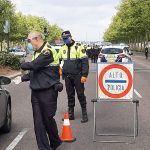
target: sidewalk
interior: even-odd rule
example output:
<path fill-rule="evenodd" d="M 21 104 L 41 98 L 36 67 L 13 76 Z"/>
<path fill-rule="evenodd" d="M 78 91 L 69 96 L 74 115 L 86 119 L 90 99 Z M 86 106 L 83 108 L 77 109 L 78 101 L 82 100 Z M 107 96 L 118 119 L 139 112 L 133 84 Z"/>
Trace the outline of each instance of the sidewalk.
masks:
<path fill-rule="evenodd" d="M 21 75 L 23 73 L 19 70 L 20 71 L 12 70 L 8 70 L 7 68 L 5 69 L 6 68 L 0 70 L 0 76 L 5 76 L 11 79 L 12 79 L 16 77 Z"/>
<path fill-rule="evenodd" d="M 23 74 L 22 73 L 20 70 L 20 72 L 12 74 L 13 75 L 5 75 L 9 78 L 12 79 Z"/>

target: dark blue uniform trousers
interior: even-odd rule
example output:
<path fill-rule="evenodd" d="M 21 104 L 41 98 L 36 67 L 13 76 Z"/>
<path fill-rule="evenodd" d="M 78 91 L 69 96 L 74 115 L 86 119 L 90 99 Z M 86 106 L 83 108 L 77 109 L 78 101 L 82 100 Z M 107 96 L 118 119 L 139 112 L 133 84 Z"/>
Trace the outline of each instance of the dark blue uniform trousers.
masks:
<path fill-rule="evenodd" d="M 80 74 L 78 75 L 66 75 L 65 78 L 65 82 L 66 90 L 68 98 L 68 107 L 73 108 L 75 105 L 75 91 L 76 89 L 78 99 L 80 103 L 81 107 L 82 108 L 86 108 L 86 97 L 84 93 L 85 87 L 84 89 L 84 85 L 85 84 L 81 83 L 81 76 Z"/>
<path fill-rule="evenodd" d="M 61 143 L 58 133 L 57 125 L 54 118 L 53 118 L 55 115 L 57 107 L 57 102 L 58 92 L 53 89 L 55 88 L 52 87 L 50 88 L 45 90 L 41 90 L 35 91 L 37 90 L 32 90 L 31 99 L 32 107 L 33 111 L 34 125 L 35 132 L 37 143 L 39 150 L 51 150 Z"/>

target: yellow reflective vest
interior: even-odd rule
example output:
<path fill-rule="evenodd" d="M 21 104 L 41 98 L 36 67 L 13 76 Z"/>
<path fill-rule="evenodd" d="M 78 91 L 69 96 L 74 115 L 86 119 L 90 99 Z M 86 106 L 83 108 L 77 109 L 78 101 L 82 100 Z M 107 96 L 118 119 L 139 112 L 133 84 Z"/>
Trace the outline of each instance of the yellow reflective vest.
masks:
<path fill-rule="evenodd" d="M 63 73 L 66 74 L 80 74 L 84 76 L 87 76 L 89 71 L 88 56 L 87 58 L 86 52 L 83 46 L 77 46 L 74 42 L 71 46 L 63 45 L 60 49 L 58 55 L 57 55 L 60 60 L 64 60 L 63 69 Z"/>
<path fill-rule="evenodd" d="M 29 74 L 27 74 L 22 77 L 22 81 L 26 81 L 30 80 L 30 86 L 32 90 L 36 90 L 47 89 L 54 86 L 55 84 L 59 83 L 60 79 L 59 70 L 59 61 L 57 57 L 57 53 L 55 49 L 51 47 L 48 43 L 43 43 L 43 44 L 39 50 L 41 52 L 35 51 L 31 62 L 26 62 L 21 65 L 21 68 L 24 70 L 30 70 Z"/>
<path fill-rule="evenodd" d="M 53 55 L 54 61 L 49 64 L 51 66 L 59 66 L 59 60 L 57 56 L 57 50 L 56 52 L 55 48 L 51 47 L 49 43 L 46 43 L 42 50 L 39 52 L 37 51 L 36 53 L 36 50 L 32 57 L 32 60 L 35 60 L 41 53 L 45 53 L 46 52 L 51 51 Z"/>

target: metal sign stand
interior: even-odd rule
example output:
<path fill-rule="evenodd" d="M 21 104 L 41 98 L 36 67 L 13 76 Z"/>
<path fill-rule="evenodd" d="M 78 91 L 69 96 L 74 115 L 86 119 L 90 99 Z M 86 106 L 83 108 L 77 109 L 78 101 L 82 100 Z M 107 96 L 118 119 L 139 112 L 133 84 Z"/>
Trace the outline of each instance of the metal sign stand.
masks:
<path fill-rule="evenodd" d="M 101 140 L 97 142 L 106 143 L 135 143 L 135 139 L 137 135 L 138 137 L 138 109 L 139 101 L 140 100 L 136 99 L 132 101 L 123 100 L 121 101 L 115 100 L 111 101 L 103 100 L 96 99 L 92 99 L 91 102 L 93 102 L 94 119 L 93 132 L 93 142 L 96 142 L 96 136 L 116 136 L 129 137 L 133 137 L 133 140 L 129 142 L 128 141 L 116 140 L 111 140 L 107 141 Z M 134 105 L 134 119 L 133 117 L 134 123 L 133 122 L 134 126 L 133 124 L 134 131 L 133 135 L 131 134 L 132 135 L 122 134 L 108 134 L 110 133 L 105 134 L 97 133 L 96 118 L 97 118 L 96 113 L 96 103 L 99 102 L 117 102 L 121 103 L 119 102 L 126 103 L 126 102 L 133 103 Z"/>
<path fill-rule="evenodd" d="M 97 142 L 104 143 L 128 143 L 132 144 L 130 143 L 135 143 L 135 139 L 138 135 L 138 110 L 139 102 L 138 98 L 134 98 L 129 100 L 129 99 L 118 100 L 116 99 L 111 100 L 109 99 L 103 99 L 95 98 L 97 99 L 92 99 L 91 101 L 93 104 L 94 117 L 93 132 L 93 142 L 94 142 L 98 141 L 96 140 L 96 136 L 98 136 L 105 137 L 103 136 L 111 137 L 109 136 L 114 137 L 114 136 L 125 137 L 130 137 L 130 141 L 124 140 L 100 140 Z M 132 109 L 134 109 L 133 114 L 133 129 L 134 129 L 133 133 L 129 134 L 115 134 L 105 133 L 107 134 L 98 133 L 97 130 L 96 117 L 97 119 L 96 112 L 96 103 L 99 103 L 97 102 L 116 103 L 114 102 L 119 103 L 129 103 L 133 104 L 134 108 Z M 98 88 L 97 87 L 96 94 L 98 98 Z M 97 73 L 96 75 L 96 79 L 98 79 L 97 77 Z M 96 82 L 97 86 L 98 80 L 96 80 L 97 84 Z M 136 96 L 135 94 L 137 93 L 133 94 Z"/>

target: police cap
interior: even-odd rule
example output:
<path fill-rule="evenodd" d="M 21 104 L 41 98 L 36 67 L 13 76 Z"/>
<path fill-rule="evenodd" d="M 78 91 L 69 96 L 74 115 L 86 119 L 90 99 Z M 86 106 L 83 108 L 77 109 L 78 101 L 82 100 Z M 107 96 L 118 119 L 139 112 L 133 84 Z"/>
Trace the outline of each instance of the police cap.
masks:
<path fill-rule="evenodd" d="M 63 37 L 61 38 L 66 38 L 71 37 L 71 34 L 69 30 L 62 32 L 61 36 Z"/>

